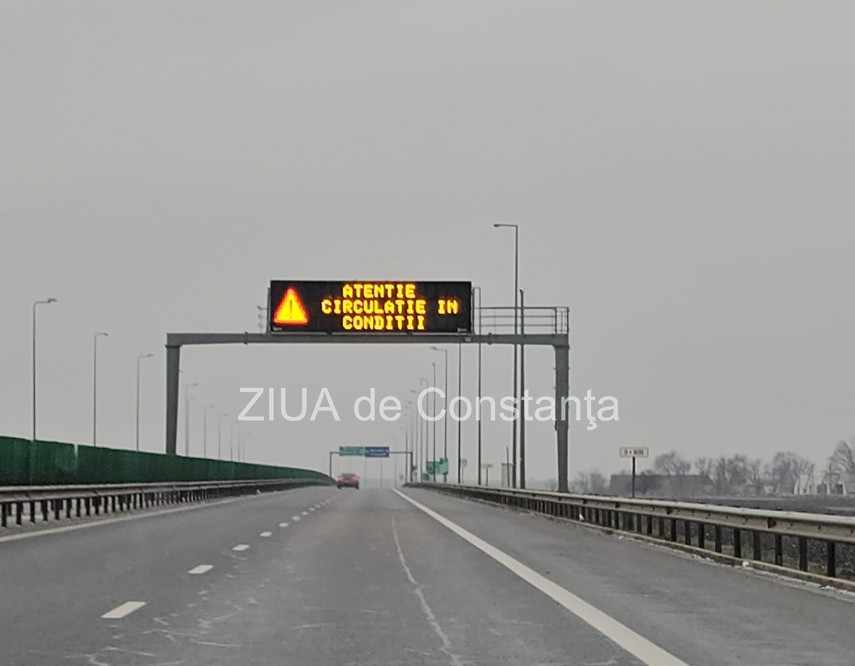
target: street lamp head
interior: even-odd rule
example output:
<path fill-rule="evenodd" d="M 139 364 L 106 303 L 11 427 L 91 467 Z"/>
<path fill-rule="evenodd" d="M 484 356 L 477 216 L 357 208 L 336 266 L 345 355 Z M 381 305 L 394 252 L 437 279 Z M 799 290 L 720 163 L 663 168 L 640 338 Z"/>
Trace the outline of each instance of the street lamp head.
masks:
<path fill-rule="evenodd" d="M 58 302 L 56 298 L 51 297 L 44 301 L 48 304 L 54 303 Z"/>
<path fill-rule="evenodd" d="M 96 333 L 95 333 L 94 337 L 106 337 L 110 335 L 106 332 L 98 332 Z"/>
<path fill-rule="evenodd" d="M 149 354 L 141 355 L 138 357 L 141 359 L 150 358 L 154 356 L 154 354 L 152 353 L 147 353 Z"/>

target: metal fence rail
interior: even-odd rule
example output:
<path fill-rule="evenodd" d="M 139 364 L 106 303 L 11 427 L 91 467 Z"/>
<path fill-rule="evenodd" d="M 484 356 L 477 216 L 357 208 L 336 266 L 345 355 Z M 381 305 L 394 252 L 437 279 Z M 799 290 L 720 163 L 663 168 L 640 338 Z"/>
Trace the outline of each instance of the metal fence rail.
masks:
<path fill-rule="evenodd" d="M 508 506 L 618 532 L 630 533 L 695 552 L 704 552 L 732 563 L 748 562 L 766 569 L 796 572 L 802 577 L 828 584 L 842 583 L 855 580 L 855 517 L 743 508 L 675 501 L 634 499 L 473 486 L 456 486 L 432 483 L 410 485 Z"/>
<path fill-rule="evenodd" d="M 203 501 L 225 497 L 264 492 L 270 492 L 311 485 L 332 485 L 332 479 L 304 478 L 293 479 L 198 482 L 51 486 L 22 486 L 0 487 L 0 526 L 7 528 L 10 521 L 19 526 L 26 522 L 35 523 L 40 515 L 42 521 L 122 512 L 152 507 Z"/>

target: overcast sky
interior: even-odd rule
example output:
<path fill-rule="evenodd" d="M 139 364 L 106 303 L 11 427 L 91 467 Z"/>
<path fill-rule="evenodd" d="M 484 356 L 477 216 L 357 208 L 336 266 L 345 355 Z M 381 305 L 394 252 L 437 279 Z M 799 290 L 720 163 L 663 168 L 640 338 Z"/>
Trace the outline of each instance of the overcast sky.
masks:
<path fill-rule="evenodd" d="M 855 41 L 855 4 L 846 1 L 762 2 L 222 2 L 0 2 L 0 304 L 0 433 L 30 436 L 31 303 L 52 296 L 60 302 L 39 309 L 39 436 L 88 444 L 92 435 L 92 334 L 101 330 L 99 443 L 133 448 L 136 355 L 154 353 L 142 366 L 142 447 L 163 450 L 166 331 L 257 331 L 256 311 L 271 279 L 467 279 L 482 287 L 485 305 L 507 305 L 513 298 L 513 233 L 490 228 L 497 220 L 521 225 L 520 279 L 530 305 L 569 305 L 572 310 L 572 391 L 618 397 L 620 422 L 571 430 L 571 474 L 590 467 L 618 471 L 618 446 L 649 446 L 654 454 L 676 448 L 689 457 L 743 452 L 760 458 L 791 449 L 822 463 L 837 440 L 855 434 L 855 203 Z M 245 386 L 331 388 L 342 422 L 248 424 L 250 460 L 326 469 L 328 451 L 342 444 L 404 444 L 400 425 L 356 422 L 350 415 L 353 398 L 369 389 L 406 398 L 443 358 L 425 346 L 192 348 L 183 356 L 184 381 L 199 383 L 191 409 L 191 453 L 202 453 L 202 409 L 209 403 L 209 447 L 215 446 L 217 414 L 241 410 Z M 530 476 L 555 477 L 554 431 L 542 423 L 529 429 Z M 500 397 L 511 391 L 510 351 L 490 348 L 484 351 L 484 392 Z M 535 395 L 552 394 L 552 352 L 540 349 L 527 356 L 529 387 Z M 484 425 L 484 459 L 498 463 L 510 441 L 510 426 Z M 464 349 L 464 392 L 474 394 L 475 349 Z M 463 455 L 474 461 L 475 423 L 463 424 Z"/>

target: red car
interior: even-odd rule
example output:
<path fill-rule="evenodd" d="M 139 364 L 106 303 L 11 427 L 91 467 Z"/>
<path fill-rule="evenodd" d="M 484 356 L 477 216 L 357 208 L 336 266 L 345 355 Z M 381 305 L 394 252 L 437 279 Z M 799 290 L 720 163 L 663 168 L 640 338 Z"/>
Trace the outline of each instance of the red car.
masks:
<path fill-rule="evenodd" d="M 341 473 L 337 478 L 337 488 L 340 489 L 344 487 L 350 487 L 355 489 L 359 489 L 359 478 L 356 474 L 350 473 Z"/>

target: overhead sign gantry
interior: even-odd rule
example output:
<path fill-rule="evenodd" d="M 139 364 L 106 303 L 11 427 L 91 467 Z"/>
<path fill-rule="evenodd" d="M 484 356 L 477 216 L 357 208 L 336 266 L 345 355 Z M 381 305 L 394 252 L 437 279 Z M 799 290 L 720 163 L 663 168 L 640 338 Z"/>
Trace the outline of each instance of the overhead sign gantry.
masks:
<path fill-rule="evenodd" d="M 176 454 L 181 347 L 189 345 L 258 344 L 467 344 L 552 346 L 555 354 L 555 399 L 558 406 L 564 405 L 569 395 L 569 312 L 567 307 L 519 308 L 520 318 L 526 318 L 526 333 L 502 333 L 510 308 L 478 308 L 478 331 L 473 331 L 473 291 L 471 282 L 401 281 L 331 281 L 273 280 L 268 289 L 268 330 L 264 333 L 168 333 L 166 345 L 166 454 Z M 568 490 L 568 419 L 565 410 L 559 408 L 555 414 L 559 491 Z M 494 321 L 496 332 L 483 332 L 481 324 L 483 318 Z"/>

